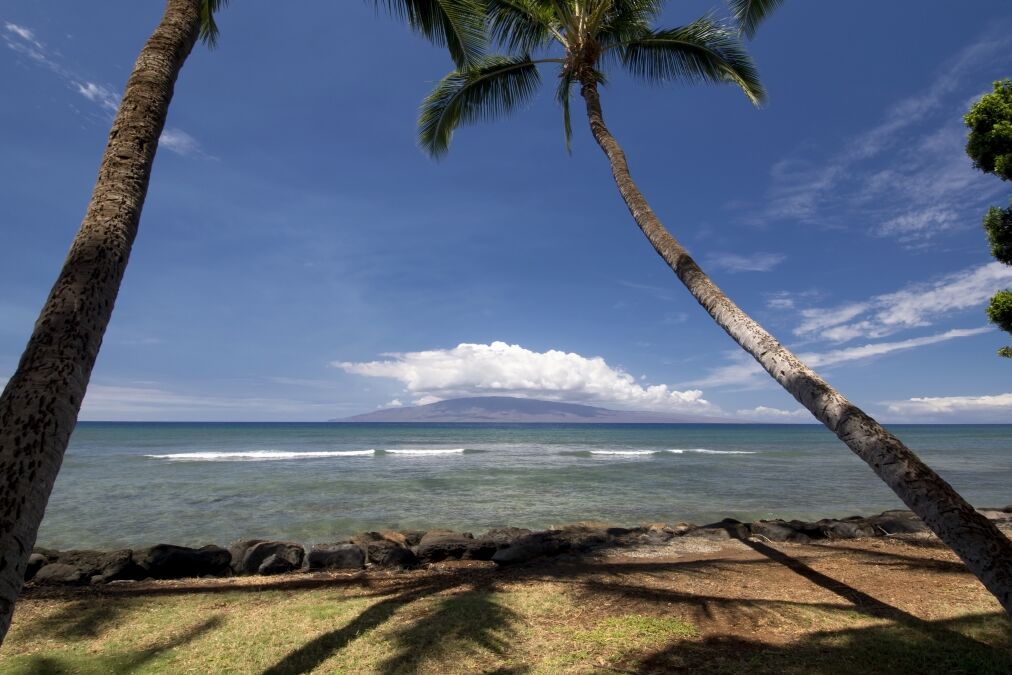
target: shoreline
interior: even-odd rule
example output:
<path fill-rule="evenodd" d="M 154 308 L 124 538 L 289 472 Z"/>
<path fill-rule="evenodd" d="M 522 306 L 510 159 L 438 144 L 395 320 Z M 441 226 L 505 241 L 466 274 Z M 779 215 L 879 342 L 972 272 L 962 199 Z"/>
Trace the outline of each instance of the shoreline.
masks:
<path fill-rule="evenodd" d="M 681 542 L 691 550 L 691 542 L 751 541 L 800 544 L 902 536 L 934 536 L 910 510 L 891 510 L 874 515 L 812 521 L 760 520 L 748 523 L 729 518 L 704 525 L 688 523 L 655 523 L 626 527 L 597 522 L 576 522 L 538 531 L 513 527 L 496 528 L 478 535 L 450 530 L 361 532 L 347 539 L 304 546 L 297 542 L 256 539 L 240 540 L 224 546 L 211 544 L 197 548 L 165 544 L 136 549 L 98 550 L 59 550 L 35 547 L 26 571 L 26 586 L 96 586 L 154 580 L 264 576 L 325 571 L 415 570 L 450 561 L 477 561 L 501 568 L 547 558 L 592 556 L 613 551 L 632 552 Z M 977 509 L 1006 531 L 1012 529 L 1012 506 Z"/>

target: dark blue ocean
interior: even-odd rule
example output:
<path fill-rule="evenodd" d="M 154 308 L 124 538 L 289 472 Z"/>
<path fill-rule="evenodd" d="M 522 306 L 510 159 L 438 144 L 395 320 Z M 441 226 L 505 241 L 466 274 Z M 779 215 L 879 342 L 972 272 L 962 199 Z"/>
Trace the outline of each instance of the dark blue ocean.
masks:
<path fill-rule="evenodd" d="M 332 541 L 362 530 L 448 528 L 478 532 L 505 524 L 536 528 L 588 519 L 626 525 L 657 521 L 706 522 L 721 518 L 810 518 L 873 513 L 903 505 L 842 443 L 821 426 L 735 425 L 431 425 L 310 423 L 80 423 L 74 434 L 37 540 L 40 545 L 61 548 L 140 546 L 162 542 L 195 545 L 252 537 L 287 539 L 306 543 Z M 1012 504 L 1012 425 L 894 426 L 890 428 L 977 507 Z"/>

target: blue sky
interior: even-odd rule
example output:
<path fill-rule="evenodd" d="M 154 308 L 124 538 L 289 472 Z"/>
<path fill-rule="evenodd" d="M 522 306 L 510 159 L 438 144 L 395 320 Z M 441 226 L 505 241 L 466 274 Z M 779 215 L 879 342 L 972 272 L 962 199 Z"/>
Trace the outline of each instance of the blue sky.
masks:
<path fill-rule="evenodd" d="M 459 130 L 446 159 L 432 162 L 414 144 L 417 103 L 450 67 L 448 57 L 366 2 L 304 2 L 287 14 L 264 0 L 239 0 L 220 13 L 220 48 L 196 47 L 178 82 L 133 254 L 82 412 L 82 419 L 161 420 L 319 420 L 459 395 L 514 394 L 602 405 L 786 422 L 811 419 L 707 317 L 639 234 L 614 188 L 605 159 L 577 115 L 572 156 L 566 154 L 549 71 L 539 100 L 507 120 Z M 1007 2 L 879 2 L 823 3 L 787 1 L 750 45 L 771 99 L 759 110 L 731 87 L 646 87 L 615 73 L 602 96 L 607 121 L 626 151 L 635 177 L 659 216 L 728 294 L 858 405 L 888 422 L 1008 421 L 1012 412 L 1012 363 L 994 355 L 1009 338 L 987 324 L 983 309 L 994 290 L 1012 286 L 1012 270 L 991 260 L 979 223 L 986 206 L 1006 203 L 1010 186 L 973 170 L 963 151 L 962 113 L 996 79 L 1012 75 L 1012 11 Z M 8 0 L 0 10 L 0 182 L 4 205 L 0 257 L 0 382 L 11 374 L 86 207 L 115 105 L 137 53 L 160 17 L 161 3 Z M 663 23 L 678 26 L 708 11 L 714 2 L 672 2 Z"/>

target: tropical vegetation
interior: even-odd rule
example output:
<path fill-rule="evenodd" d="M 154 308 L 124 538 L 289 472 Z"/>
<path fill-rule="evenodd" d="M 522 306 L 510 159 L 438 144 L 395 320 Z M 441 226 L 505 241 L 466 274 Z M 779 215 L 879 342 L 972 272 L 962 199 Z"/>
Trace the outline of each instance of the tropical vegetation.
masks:
<path fill-rule="evenodd" d="M 1012 180 L 1012 80 L 1006 79 L 994 83 L 992 91 L 973 104 L 963 120 L 970 129 L 966 150 L 975 167 L 986 173 L 991 173 L 1006 181 Z M 1006 208 L 991 207 L 984 217 L 983 224 L 992 254 L 999 262 L 1012 266 L 1012 205 Z M 1012 334 L 1012 291 L 1007 289 L 994 294 L 986 311 L 990 321 L 1007 333 Z M 1004 346 L 997 351 L 1000 356 L 1012 359 L 1012 346 Z"/>

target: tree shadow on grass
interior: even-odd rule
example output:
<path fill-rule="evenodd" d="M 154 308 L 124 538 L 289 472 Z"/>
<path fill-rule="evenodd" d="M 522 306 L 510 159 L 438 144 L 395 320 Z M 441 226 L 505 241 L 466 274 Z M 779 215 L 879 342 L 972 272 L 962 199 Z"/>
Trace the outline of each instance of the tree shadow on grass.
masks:
<path fill-rule="evenodd" d="M 63 605 L 58 611 L 36 620 L 22 630 L 27 639 L 45 637 L 50 639 L 55 638 L 66 642 L 94 639 L 100 635 L 109 627 L 116 624 L 125 614 L 133 609 L 133 603 L 127 600 L 114 603 L 107 602 L 95 603 L 80 599 Z"/>
<path fill-rule="evenodd" d="M 363 634 L 376 628 L 386 622 L 402 607 L 425 597 L 457 586 L 464 582 L 463 576 L 452 575 L 445 577 L 425 578 L 397 589 L 387 598 L 367 608 L 353 620 L 342 627 L 320 635 L 287 655 L 276 664 L 265 670 L 263 675 L 290 675 L 309 672 L 341 650 L 350 642 Z"/>
<path fill-rule="evenodd" d="M 433 611 L 422 612 L 407 625 L 394 633 L 392 640 L 397 645 L 397 652 L 379 665 L 377 672 L 383 675 L 397 675 L 417 672 L 426 657 L 449 657 L 458 661 L 463 657 L 472 656 L 478 659 L 487 659 L 487 653 L 502 657 L 508 654 L 515 631 L 514 626 L 523 619 L 518 614 L 497 600 L 494 585 L 483 585 L 439 599 Z M 528 668 L 504 666 L 494 673 L 525 673 Z"/>
<path fill-rule="evenodd" d="M 31 655 L 20 659 L 16 658 L 9 664 L 11 668 L 10 675 L 56 675 L 90 673 L 132 673 L 146 665 L 158 656 L 189 643 L 202 635 L 219 627 L 223 621 L 219 617 L 213 616 L 195 625 L 176 636 L 143 649 L 94 655 L 88 654 L 46 655 Z"/>
<path fill-rule="evenodd" d="M 733 636 L 713 636 L 701 641 L 681 640 L 636 660 L 634 672 L 649 673 L 689 672 L 694 673 L 824 673 L 828 674 L 889 673 L 1004 675 L 1012 671 L 1012 631 L 1003 615 L 996 613 L 935 622 L 927 633 L 904 625 L 892 624 L 814 633 L 788 645 L 774 645 Z M 964 632 L 987 631 L 995 645 L 990 646 L 965 638 Z M 963 641 L 940 640 L 935 637 L 940 634 L 963 636 Z"/>

